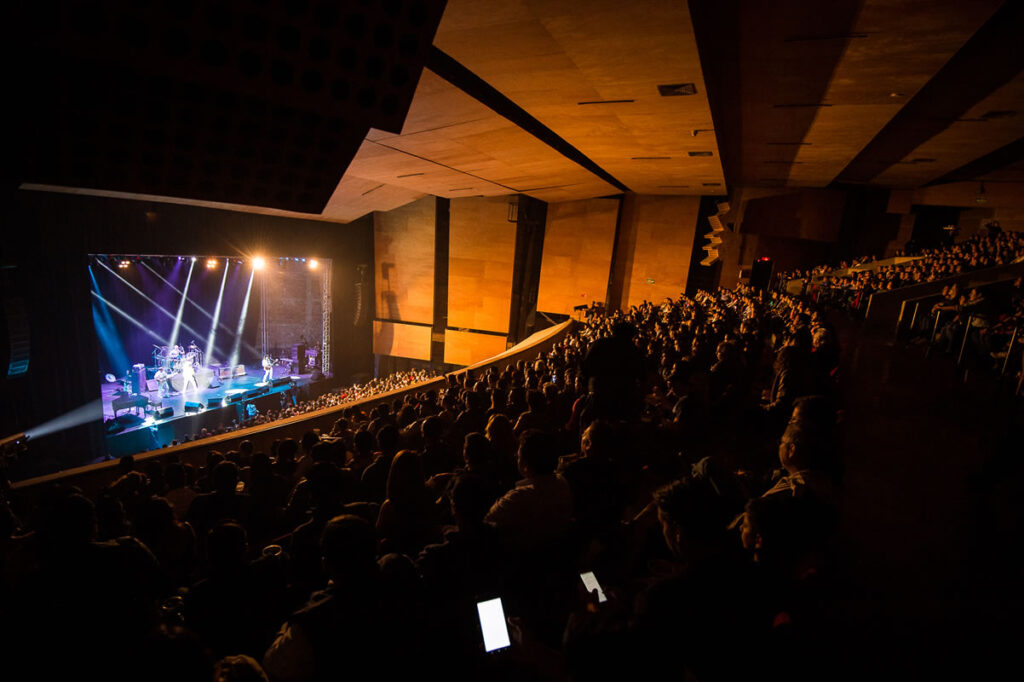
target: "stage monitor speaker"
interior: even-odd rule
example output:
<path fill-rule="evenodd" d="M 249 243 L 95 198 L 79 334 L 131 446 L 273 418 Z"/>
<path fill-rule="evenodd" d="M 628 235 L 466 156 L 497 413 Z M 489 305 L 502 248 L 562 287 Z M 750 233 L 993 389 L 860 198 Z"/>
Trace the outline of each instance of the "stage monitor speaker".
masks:
<path fill-rule="evenodd" d="M 228 404 L 232 404 L 243 401 L 246 397 L 246 393 L 237 393 L 228 395 L 226 399 Z"/>
<path fill-rule="evenodd" d="M 278 377 L 273 379 L 271 383 L 272 386 L 275 387 L 281 386 L 290 383 L 291 380 L 289 376 Z"/>
<path fill-rule="evenodd" d="M 154 412 L 154 418 L 159 419 L 165 419 L 170 417 L 174 415 L 174 410 L 172 406 L 167 406 L 159 409 Z"/>
<path fill-rule="evenodd" d="M 234 376 L 237 377 L 245 376 L 246 373 L 244 365 L 240 364 L 234 368 Z"/>
<path fill-rule="evenodd" d="M 762 257 L 754 262 L 752 268 L 749 283 L 751 287 L 762 290 L 766 289 L 769 285 L 771 279 L 773 267 L 773 261 L 767 257 Z"/>
<path fill-rule="evenodd" d="M 207 400 L 207 409 L 212 409 L 221 407 L 222 405 L 223 398 L 219 397 L 209 397 Z"/>
<path fill-rule="evenodd" d="M 195 413 L 199 412 L 201 408 L 201 404 L 197 402 L 184 402 L 184 409 L 185 413 Z"/>
<path fill-rule="evenodd" d="M 249 391 L 245 394 L 246 399 L 253 399 L 259 397 L 268 393 L 268 387 L 262 387 L 260 388 L 256 388 Z"/>

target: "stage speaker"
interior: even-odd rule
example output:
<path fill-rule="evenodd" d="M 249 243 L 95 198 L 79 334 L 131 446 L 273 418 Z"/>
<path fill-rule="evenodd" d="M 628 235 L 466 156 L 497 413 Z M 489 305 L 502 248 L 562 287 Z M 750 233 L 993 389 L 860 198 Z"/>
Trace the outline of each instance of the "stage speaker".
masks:
<path fill-rule="evenodd" d="M 271 387 L 276 387 L 284 385 L 290 383 L 291 380 L 289 376 L 285 376 L 279 377 L 273 379 L 271 383 Z"/>
<path fill-rule="evenodd" d="M 232 375 L 232 369 L 229 367 L 220 367 L 218 370 L 218 375 L 220 380 L 230 379 Z"/>
<path fill-rule="evenodd" d="M 221 407 L 223 399 L 219 397 L 209 397 L 207 400 L 207 409 L 212 409 Z"/>
<path fill-rule="evenodd" d="M 244 365 L 239 365 L 234 368 L 234 376 L 237 377 L 245 376 L 246 373 Z"/>
<path fill-rule="evenodd" d="M 245 393 L 233 393 L 227 397 L 228 405 L 235 403 L 239 403 L 245 400 Z"/>
<path fill-rule="evenodd" d="M 165 419 L 170 417 L 174 415 L 174 410 L 172 406 L 167 406 L 159 409 L 154 412 L 154 418 L 159 419 Z"/>
<path fill-rule="evenodd" d="M 199 412 L 201 408 L 201 404 L 197 402 L 184 402 L 184 409 L 185 413 L 195 413 Z"/>
<path fill-rule="evenodd" d="M 146 390 L 151 393 L 159 390 L 159 385 L 155 380 L 149 379 L 146 383 Z"/>
<path fill-rule="evenodd" d="M 773 267 L 773 263 L 771 259 L 767 257 L 762 257 L 754 262 L 753 264 L 749 281 L 750 286 L 756 289 L 764 290 L 768 287 L 771 279 Z"/>
<path fill-rule="evenodd" d="M 253 399 L 259 397 L 268 393 L 268 387 L 259 387 L 261 388 L 256 388 L 249 391 L 245 394 L 246 399 Z"/>

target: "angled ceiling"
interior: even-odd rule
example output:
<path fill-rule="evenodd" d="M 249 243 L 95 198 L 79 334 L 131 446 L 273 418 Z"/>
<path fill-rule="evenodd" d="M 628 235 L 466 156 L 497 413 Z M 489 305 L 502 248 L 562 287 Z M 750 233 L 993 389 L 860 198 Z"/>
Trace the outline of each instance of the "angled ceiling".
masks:
<path fill-rule="evenodd" d="M 470 0 L 352 3 L 276 0 L 265 3 L 82 3 L 58 0 L 43 7 L 21 2 L 16 49 L 26 67 L 14 76 L 24 104 L 11 174 L 15 186 L 169 200 L 346 222 L 375 210 L 389 210 L 428 194 L 444 197 L 526 194 L 551 203 L 620 193 L 722 195 L 737 187 L 819 187 L 847 183 L 909 188 L 950 181 L 1019 182 L 1024 132 L 1024 52 L 1015 47 L 1024 30 L 1024 3 L 993 0 L 773 0 L 691 0 L 687 2 L 592 0 Z"/>

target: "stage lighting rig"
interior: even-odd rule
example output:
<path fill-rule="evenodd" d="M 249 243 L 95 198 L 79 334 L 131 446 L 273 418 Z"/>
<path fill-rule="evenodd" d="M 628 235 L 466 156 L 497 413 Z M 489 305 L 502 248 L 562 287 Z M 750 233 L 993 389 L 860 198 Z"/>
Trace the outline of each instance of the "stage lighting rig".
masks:
<path fill-rule="evenodd" d="M 308 267 L 312 270 L 316 270 L 319 266 L 318 260 L 314 258 L 310 258 L 307 262 Z"/>
<path fill-rule="evenodd" d="M 206 261 L 206 269 L 216 269 L 218 265 L 217 259 L 213 258 L 208 258 Z"/>
<path fill-rule="evenodd" d="M 259 256 L 257 256 L 252 259 L 252 265 L 255 270 L 262 270 L 266 266 L 266 262 L 264 258 Z"/>

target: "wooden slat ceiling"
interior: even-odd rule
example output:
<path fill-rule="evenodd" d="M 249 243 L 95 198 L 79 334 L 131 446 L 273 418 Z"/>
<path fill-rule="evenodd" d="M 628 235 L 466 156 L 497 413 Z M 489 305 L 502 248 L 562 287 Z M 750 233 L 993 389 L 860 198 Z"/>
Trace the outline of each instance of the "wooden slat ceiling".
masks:
<path fill-rule="evenodd" d="M 131 60 L 131 72 L 156 69 L 141 81 L 157 115 L 142 105 L 110 50 L 89 53 L 110 39 L 118 18 L 144 11 L 129 8 L 91 16 L 87 5 L 68 1 L 60 36 L 24 47 L 26 56 L 51 54 L 30 72 L 29 104 L 61 89 L 55 79 L 68 64 L 85 63 L 98 81 L 124 87 L 109 98 L 95 92 L 90 104 L 56 107 L 24 144 L 27 163 L 17 182 L 123 196 L 163 196 L 166 200 L 265 211 L 296 211 L 306 216 L 345 223 L 374 210 L 389 210 L 429 194 L 445 197 L 525 194 L 550 202 L 614 195 L 624 187 L 639 194 L 721 195 L 737 187 L 823 187 L 840 181 L 906 188 L 937 181 L 1020 178 L 1016 143 L 1024 137 L 1024 115 L 998 112 L 1024 112 L 1024 77 L 1012 70 L 1023 57 L 1011 51 L 1024 4 L 997 0 L 675 0 L 449 0 L 438 22 L 439 2 L 426 13 L 391 7 L 327 12 L 331 3 L 212 15 L 154 15 L 174 25 L 151 36 L 143 60 Z M 507 101 L 490 99 L 429 60 L 439 51 Z M 571 148 L 558 150 L 518 114 L 533 118 Z M 693 84 L 693 95 L 662 97 L 658 85 Z M 36 12 L 33 21 L 44 25 L 46 12 Z"/>
<path fill-rule="evenodd" d="M 692 24 L 685 2 L 654 2 L 626 3 L 615 0 L 572 1 L 522 0 L 450 0 L 433 43 L 486 81 L 635 192 L 649 194 L 724 194 L 724 180 Z M 661 97 L 657 85 L 694 83 L 696 95 Z M 607 104 L 578 104 L 609 100 L 634 100 Z M 690 157 L 687 152 L 711 152 L 711 156 Z"/>
<path fill-rule="evenodd" d="M 430 71 L 424 70 L 400 136 L 371 129 L 340 184 L 366 180 L 385 187 L 374 191 L 390 197 L 392 187 L 403 189 L 408 193 L 432 194 L 443 197 L 494 196 L 523 193 L 545 201 L 560 201 L 614 194 L 616 189 Z M 357 184 L 351 193 L 365 191 L 363 184 Z"/>
<path fill-rule="evenodd" d="M 740 148 L 731 155 L 731 183 L 816 187 L 827 186 L 998 8 L 999 0 L 964 3 L 911 0 L 866 0 L 862 3 L 844 0 L 817 5 L 820 11 L 808 12 L 806 2 L 785 0 L 775 3 L 749 3 L 738 17 L 738 57 L 742 78 L 732 91 L 741 119 L 729 128 Z"/>
<path fill-rule="evenodd" d="M 937 3 L 932 0 L 866 0 L 853 24 L 847 46 L 833 74 L 822 101 L 832 106 L 820 108 L 803 141 L 811 143 L 800 147 L 788 174 L 788 185 L 818 187 L 828 185 L 858 153 L 981 26 L 1000 4 L 1000 0 L 981 0 L 969 2 Z"/>
<path fill-rule="evenodd" d="M 919 187 L 978 158 L 1010 143 L 1024 136 L 1024 73 L 974 106 L 961 118 L 937 135 L 916 148 L 899 163 L 892 166 L 876 177 L 874 182 L 887 186 L 901 188 Z"/>

